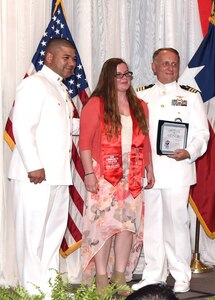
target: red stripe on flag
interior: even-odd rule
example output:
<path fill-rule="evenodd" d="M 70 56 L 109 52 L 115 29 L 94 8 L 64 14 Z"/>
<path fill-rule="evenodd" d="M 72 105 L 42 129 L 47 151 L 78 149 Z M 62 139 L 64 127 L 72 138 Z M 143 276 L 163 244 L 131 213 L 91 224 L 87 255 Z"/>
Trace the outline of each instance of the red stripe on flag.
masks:
<path fill-rule="evenodd" d="M 74 163 L 76 171 L 77 171 L 79 175 L 82 179 L 83 181 L 84 175 L 84 171 L 82 163 L 76 147 L 74 143 L 73 142 L 72 151 L 72 159 Z"/>
<path fill-rule="evenodd" d="M 206 153 L 201 157 L 197 160 L 196 164 L 197 172 L 197 184 L 191 187 L 191 196 L 192 198 L 190 202 L 199 220 L 205 231 L 210 238 L 215 238 L 215 220 L 214 216 L 215 208 L 215 200 L 214 202 L 215 196 L 214 182 L 215 174 L 215 162 L 214 158 L 215 148 L 215 137 L 214 130 L 209 125 L 210 133 L 210 139 L 208 145 L 208 149 Z"/>
<path fill-rule="evenodd" d="M 13 133 L 13 128 L 12 123 L 10 119 L 11 118 L 8 118 L 5 128 L 6 131 L 10 137 L 13 141 L 15 144 L 15 139 Z"/>
<path fill-rule="evenodd" d="M 201 24 L 203 35 L 204 37 L 207 33 L 208 29 L 208 16 L 210 15 L 211 11 L 211 1 L 202 0 L 198 0 L 199 11 L 200 15 Z"/>
<path fill-rule="evenodd" d="M 61 248 L 63 251 L 64 252 L 68 249 L 68 245 L 64 236 L 61 246 Z"/>
<path fill-rule="evenodd" d="M 77 190 L 74 185 L 73 185 L 69 187 L 69 192 L 71 196 L 72 194 L 72 200 L 75 205 L 82 216 L 83 214 L 83 206 L 84 202 L 82 198 L 79 194 Z"/>
<path fill-rule="evenodd" d="M 89 97 L 88 96 L 85 90 L 83 90 L 79 93 L 79 97 L 83 105 L 85 102 L 86 102 Z"/>
<path fill-rule="evenodd" d="M 82 235 L 78 228 L 73 220 L 69 214 L 68 221 L 68 227 L 75 241 L 77 242 L 82 239 Z"/>
<path fill-rule="evenodd" d="M 71 234 L 73 238 L 76 242 L 80 241 L 82 239 L 82 235 L 75 223 L 71 217 L 69 213 L 68 216 L 68 227 Z M 66 240 L 64 236 L 63 241 L 61 247 L 64 252 L 69 248 Z"/>
<path fill-rule="evenodd" d="M 71 101 L 73 105 L 74 110 L 73 113 L 73 117 L 75 118 L 79 118 L 79 114 L 77 109 L 72 100 Z"/>

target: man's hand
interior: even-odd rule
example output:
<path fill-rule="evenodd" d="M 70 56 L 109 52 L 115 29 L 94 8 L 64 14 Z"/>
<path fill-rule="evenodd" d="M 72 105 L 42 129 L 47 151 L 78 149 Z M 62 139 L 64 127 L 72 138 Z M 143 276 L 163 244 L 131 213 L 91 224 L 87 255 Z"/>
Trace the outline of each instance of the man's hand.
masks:
<path fill-rule="evenodd" d="M 147 166 L 146 171 L 147 185 L 143 188 L 145 189 L 150 189 L 154 186 L 155 182 L 155 179 L 152 166 L 149 167 L 148 168 Z"/>
<path fill-rule="evenodd" d="M 41 183 L 41 182 L 46 180 L 45 175 L 45 170 L 43 169 L 40 169 L 36 170 L 28 172 L 28 178 L 31 180 L 29 181 L 35 184 Z"/>
<path fill-rule="evenodd" d="M 173 154 L 170 154 L 166 156 L 173 159 L 175 159 L 177 161 L 179 161 L 190 158 L 190 155 L 188 151 L 184 149 L 178 149 L 176 150 L 175 150 Z"/>

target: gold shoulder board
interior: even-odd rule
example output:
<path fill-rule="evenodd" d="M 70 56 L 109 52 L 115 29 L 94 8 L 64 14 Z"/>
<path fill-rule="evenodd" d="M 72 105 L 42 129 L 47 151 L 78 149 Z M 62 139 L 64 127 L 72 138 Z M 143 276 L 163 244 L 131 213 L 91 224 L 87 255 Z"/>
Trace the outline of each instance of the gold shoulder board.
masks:
<path fill-rule="evenodd" d="M 200 92 L 198 90 L 194 88 L 187 85 L 180 85 L 181 88 L 187 90 L 187 91 L 195 93 Z"/>
<path fill-rule="evenodd" d="M 136 90 L 137 92 L 142 91 L 146 89 L 150 88 L 154 86 L 154 84 L 150 84 L 150 85 L 138 87 Z"/>

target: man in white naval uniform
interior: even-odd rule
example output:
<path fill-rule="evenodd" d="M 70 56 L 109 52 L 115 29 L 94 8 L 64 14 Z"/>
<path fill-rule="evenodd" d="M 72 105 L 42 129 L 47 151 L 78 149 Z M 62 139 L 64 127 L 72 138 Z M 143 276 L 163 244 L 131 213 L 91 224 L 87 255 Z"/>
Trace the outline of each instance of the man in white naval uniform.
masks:
<path fill-rule="evenodd" d="M 196 183 L 196 174 L 195 163 L 196 159 L 204 154 L 207 148 L 207 144 L 209 137 L 208 124 L 202 100 L 197 91 L 188 87 L 180 87 L 176 80 L 178 79 L 180 58 L 178 53 L 175 49 L 169 48 L 163 48 L 156 51 L 153 56 L 152 68 L 154 73 L 157 77 L 157 82 L 149 87 L 138 92 L 138 97 L 143 99 L 148 103 L 149 113 L 149 131 L 152 149 L 152 156 L 155 179 L 155 186 L 150 190 L 145 190 L 145 208 L 144 231 L 144 253 L 146 265 L 143 271 L 142 280 L 132 286 L 135 291 L 146 285 L 166 281 L 169 271 L 175 280 L 174 289 L 175 292 L 185 292 L 190 289 L 191 269 L 190 270 L 191 255 L 191 251 L 189 229 L 189 220 L 187 208 L 190 186 Z M 187 146 L 183 149 L 177 149 L 171 154 L 163 155 L 157 154 L 157 142 L 158 120 L 175 121 L 189 124 L 187 140 Z"/>
<path fill-rule="evenodd" d="M 67 89 L 62 80 L 71 76 L 76 65 L 75 45 L 64 39 L 53 39 L 48 42 L 45 55 L 44 65 L 39 72 L 23 80 L 17 89 L 13 117 L 13 131 L 16 143 L 12 156 L 9 171 L 10 186 L 16 231 L 16 249 L 19 279 L 21 284 L 32 294 L 37 292 L 33 284 L 38 285 L 46 294 L 49 289 L 48 279 L 57 274 L 49 268 L 59 269 L 59 249 L 66 229 L 68 212 L 69 196 L 68 186 L 72 184 L 70 165 L 72 142 L 71 136 L 79 131 L 79 120 L 73 118 L 73 107 L 68 95 Z"/>

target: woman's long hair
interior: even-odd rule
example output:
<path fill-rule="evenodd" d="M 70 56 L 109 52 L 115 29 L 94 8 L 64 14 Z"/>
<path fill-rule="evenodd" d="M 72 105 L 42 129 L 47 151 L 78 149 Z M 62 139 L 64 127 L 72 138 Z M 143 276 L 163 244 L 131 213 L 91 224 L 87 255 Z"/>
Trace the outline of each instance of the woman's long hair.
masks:
<path fill-rule="evenodd" d="M 118 104 L 116 84 L 115 81 L 115 75 L 117 71 L 117 65 L 122 63 L 126 65 L 125 61 L 120 58 L 111 58 L 106 61 L 103 66 L 101 71 L 97 85 L 90 98 L 94 96 L 102 97 L 104 101 L 104 121 L 106 134 L 111 138 L 115 135 L 117 136 L 121 127 L 121 122 Z M 130 86 L 126 93 L 129 104 L 134 114 L 134 116 L 137 121 L 140 128 L 144 134 L 148 134 L 148 127 L 146 117 L 143 109 L 139 101 L 136 96 L 135 92 L 132 86 Z"/>

